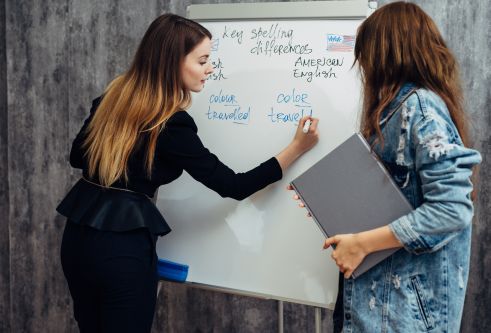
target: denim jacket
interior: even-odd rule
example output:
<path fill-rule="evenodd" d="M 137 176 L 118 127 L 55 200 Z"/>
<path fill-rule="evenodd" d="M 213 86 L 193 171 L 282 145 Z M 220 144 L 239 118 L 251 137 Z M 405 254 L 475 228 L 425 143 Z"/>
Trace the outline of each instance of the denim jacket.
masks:
<path fill-rule="evenodd" d="M 425 89 L 416 89 L 412 84 L 405 84 L 395 99 L 383 113 L 381 124 L 383 131 L 384 145 L 375 144 L 374 149 L 403 193 L 415 209 L 407 215 L 403 216 L 388 225 L 403 247 L 388 258 L 357 278 L 344 281 L 344 314 L 343 333 L 398 332 L 404 333 L 425 332 L 459 332 L 468 275 L 471 238 L 471 223 L 473 215 L 473 206 L 470 196 L 472 185 L 470 179 L 473 166 L 481 162 L 481 156 L 477 151 L 465 147 L 442 99 L 434 93 Z"/>

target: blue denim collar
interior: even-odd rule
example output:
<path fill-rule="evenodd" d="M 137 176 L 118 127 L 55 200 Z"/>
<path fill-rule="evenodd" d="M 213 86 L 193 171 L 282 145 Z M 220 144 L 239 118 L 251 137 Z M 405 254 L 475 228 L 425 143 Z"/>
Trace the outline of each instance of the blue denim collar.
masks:
<path fill-rule="evenodd" d="M 404 84 L 403 84 L 396 96 L 388 106 L 384 110 L 380 119 L 380 124 L 384 123 L 386 121 L 386 117 L 391 115 L 392 111 L 399 106 L 402 99 L 405 98 L 408 93 L 412 90 L 418 86 L 414 83 L 408 82 Z"/>

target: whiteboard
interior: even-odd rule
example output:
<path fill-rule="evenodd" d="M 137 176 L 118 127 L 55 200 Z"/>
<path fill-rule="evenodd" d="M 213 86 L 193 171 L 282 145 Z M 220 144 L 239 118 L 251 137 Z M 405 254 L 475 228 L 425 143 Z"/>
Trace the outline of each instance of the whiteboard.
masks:
<path fill-rule="evenodd" d="M 173 231 L 157 242 L 158 257 L 190 265 L 187 282 L 228 291 L 323 307 L 332 307 L 337 293 L 338 270 L 330 257 L 331 251 L 322 249 L 324 239 L 318 227 L 292 199 L 293 193 L 286 190 L 287 184 L 356 131 L 360 99 L 360 87 L 358 74 L 355 68 L 351 69 L 353 61 L 352 39 L 361 20 L 312 19 L 306 20 L 297 19 L 202 22 L 213 34 L 211 57 L 215 70 L 202 92 L 193 95 L 193 103 L 188 111 L 198 125 L 198 133 L 204 144 L 226 164 L 237 172 L 247 171 L 280 152 L 291 141 L 299 119 L 308 113 L 320 119 L 320 143 L 294 163 L 283 176 L 282 180 L 240 202 L 222 198 L 184 173 L 179 179 L 159 188 L 157 205 Z"/>

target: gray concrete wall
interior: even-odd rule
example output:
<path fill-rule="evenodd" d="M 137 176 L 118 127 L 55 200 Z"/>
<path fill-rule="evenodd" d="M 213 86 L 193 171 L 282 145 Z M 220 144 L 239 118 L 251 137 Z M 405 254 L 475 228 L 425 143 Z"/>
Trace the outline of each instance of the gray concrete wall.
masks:
<path fill-rule="evenodd" d="M 6 1 L 7 78 L 8 141 L 9 217 L 10 253 L 10 324 L 12 332 L 44 332 L 67 331 L 75 325 L 68 313 L 70 306 L 70 298 L 67 292 L 58 258 L 62 220 L 53 210 L 57 202 L 64 192 L 70 171 L 66 164 L 67 149 L 70 138 L 67 131 L 69 84 L 67 75 L 68 61 L 68 42 L 69 38 L 68 1 Z"/>
<path fill-rule="evenodd" d="M 7 109 L 7 86 L 5 26 L 5 2 L 1 0 L 0 5 L 0 218 L 0 314 L 0 332 L 9 332 L 10 317 L 10 282 L 9 278 L 10 274 L 9 261 L 10 255 L 9 248 L 10 244 L 9 239 L 9 220 L 8 216 L 9 208 L 8 166 L 8 143 L 7 138 L 8 132 Z"/>
<path fill-rule="evenodd" d="M 67 161 L 70 144 L 88 111 L 91 99 L 99 95 L 110 80 L 126 68 L 147 26 L 156 16 L 169 11 L 185 16 L 185 6 L 194 3 L 240 2 L 234 1 L 209 1 L 149 0 L 142 2 L 127 0 L 84 1 L 68 0 L 37 1 L 33 0 L 0 0 L 0 300 L 0 332 L 66 332 L 77 331 L 71 312 L 71 301 L 59 262 L 59 247 L 64 221 L 55 212 L 56 204 L 79 174 L 70 168 Z M 485 158 L 480 170 L 479 199 L 477 203 L 470 279 L 462 332 L 482 332 L 491 329 L 491 319 L 487 314 L 491 310 L 490 293 L 491 260 L 487 252 L 491 243 L 490 218 L 491 209 L 489 176 L 491 152 L 489 106 L 491 100 L 489 84 L 491 4 L 488 0 L 478 0 L 470 3 L 456 0 L 417 1 L 436 21 L 461 64 L 468 109 L 475 121 L 475 139 Z M 230 295 L 189 288 L 173 283 L 165 283 L 160 293 L 154 325 L 154 332 L 277 332 L 277 302 Z M 286 303 L 285 310 L 285 332 L 312 332 L 314 328 L 314 308 Z M 330 331 L 330 311 L 322 310 L 322 326 L 324 331 Z"/>

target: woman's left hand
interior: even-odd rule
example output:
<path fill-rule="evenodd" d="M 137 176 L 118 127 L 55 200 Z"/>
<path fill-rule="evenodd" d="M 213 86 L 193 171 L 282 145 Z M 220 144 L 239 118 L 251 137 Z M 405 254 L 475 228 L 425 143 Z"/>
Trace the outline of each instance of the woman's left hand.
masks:
<path fill-rule="evenodd" d="M 358 234 L 341 234 L 326 239 L 323 248 L 326 249 L 332 245 L 336 245 L 331 255 L 336 264 L 346 279 L 350 278 L 353 272 L 360 264 L 368 253 L 364 248 L 362 243 L 359 239 Z"/>

